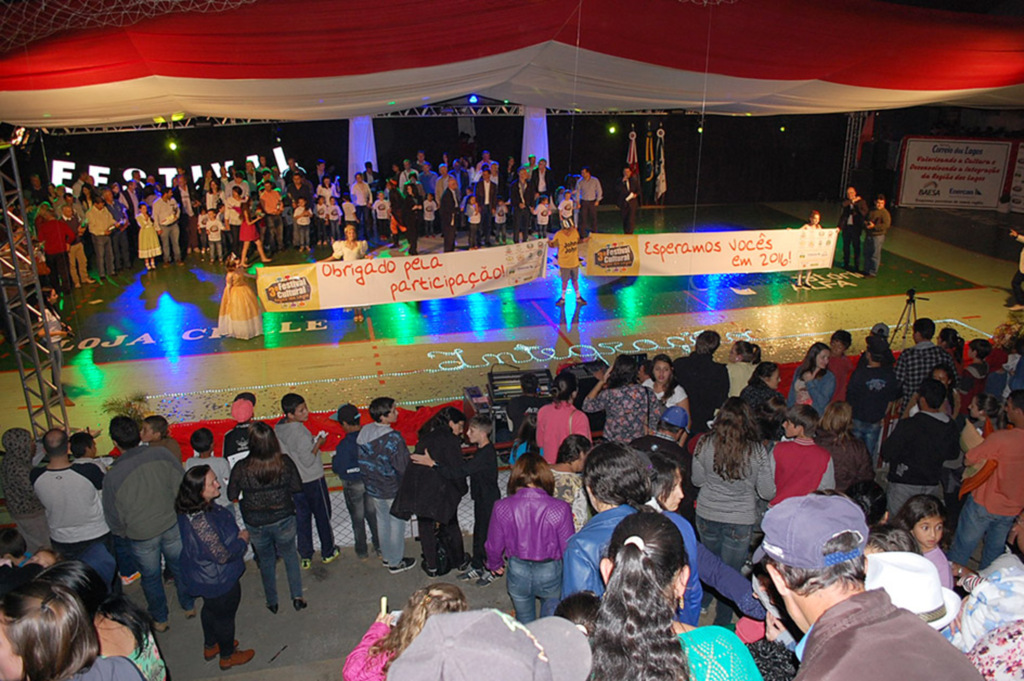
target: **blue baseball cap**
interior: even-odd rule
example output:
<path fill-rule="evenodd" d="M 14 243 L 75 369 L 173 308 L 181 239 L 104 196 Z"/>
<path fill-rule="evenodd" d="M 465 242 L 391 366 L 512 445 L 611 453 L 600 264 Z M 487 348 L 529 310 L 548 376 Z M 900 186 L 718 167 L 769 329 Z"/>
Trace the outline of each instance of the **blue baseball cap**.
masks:
<path fill-rule="evenodd" d="M 846 497 L 811 494 L 806 496 L 789 498 L 768 510 L 762 521 L 764 540 L 752 557 L 755 563 L 763 560 L 766 556 L 781 564 L 801 569 L 821 569 L 862 556 L 868 535 L 868 529 L 864 513 L 856 503 Z M 846 532 L 856 533 L 858 539 L 856 548 L 847 552 L 825 553 L 825 546 L 829 540 Z"/>
<path fill-rule="evenodd" d="M 688 428 L 689 418 L 688 414 L 683 408 L 676 406 L 671 406 L 662 414 L 661 421 L 684 430 Z"/>

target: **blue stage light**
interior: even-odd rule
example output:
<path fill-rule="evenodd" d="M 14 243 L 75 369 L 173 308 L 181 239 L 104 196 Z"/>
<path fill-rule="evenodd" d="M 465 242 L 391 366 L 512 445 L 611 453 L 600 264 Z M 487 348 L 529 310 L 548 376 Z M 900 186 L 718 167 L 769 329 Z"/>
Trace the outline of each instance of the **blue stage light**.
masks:
<path fill-rule="evenodd" d="M 470 95 L 468 99 L 469 104 L 474 104 L 478 103 L 478 97 L 475 95 Z"/>

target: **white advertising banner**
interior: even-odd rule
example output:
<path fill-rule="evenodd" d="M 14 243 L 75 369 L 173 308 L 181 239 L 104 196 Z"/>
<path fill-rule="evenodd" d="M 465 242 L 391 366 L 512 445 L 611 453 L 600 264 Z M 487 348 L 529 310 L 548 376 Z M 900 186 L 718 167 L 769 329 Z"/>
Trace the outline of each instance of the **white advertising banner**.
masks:
<path fill-rule="evenodd" d="M 904 139 L 901 171 L 899 204 L 903 206 L 948 207 L 975 209 L 995 209 L 1004 188 L 1013 142 L 996 140 L 976 140 L 908 137 Z"/>
<path fill-rule="evenodd" d="M 548 240 L 531 240 L 523 243 L 466 252 L 366 259 L 348 262 L 331 260 L 301 265 L 259 268 L 258 272 L 257 291 L 265 309 L 270 312 L 356 307 L 454 297 L 519 285 L 545 276 Z"/>
<path fill-rule="evenodd" d="M 1024 213 L 1024 141 L 1017 145 L 1016 159 L 1013 169 L 1010 191 L 1010 210 L 1017 213 Z"/>
<path fill-rule="evenodd" d="M 667 276 L 772 272 L 831 267 L 838 236 L 838 229 L 782 229 L 776 230 L 618 235 L 591 234 L 586 272 L 590 276 Z"/>

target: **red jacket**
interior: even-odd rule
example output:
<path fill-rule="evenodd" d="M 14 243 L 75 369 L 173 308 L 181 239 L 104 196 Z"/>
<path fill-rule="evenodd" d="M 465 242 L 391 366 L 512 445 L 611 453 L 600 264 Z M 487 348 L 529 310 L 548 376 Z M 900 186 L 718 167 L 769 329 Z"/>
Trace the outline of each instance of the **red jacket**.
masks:
<path fill-rule="evenodd" d="M 50 256 L 68 252 L 70 244 L 75 242 L 77 236 L 67 223 L 61 220 L 49 220 L 40 224 L 37 228 L 37 238 L 44 243 L 44 250 L 46 255 Z"/>

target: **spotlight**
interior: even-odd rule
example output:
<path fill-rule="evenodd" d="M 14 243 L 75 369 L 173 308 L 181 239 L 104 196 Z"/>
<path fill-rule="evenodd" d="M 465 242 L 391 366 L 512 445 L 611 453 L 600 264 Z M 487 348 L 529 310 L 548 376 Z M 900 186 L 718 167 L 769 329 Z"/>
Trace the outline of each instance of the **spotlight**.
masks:
<path fill-rule="evenodd" d="M 780 126 L 779 130 L 780 132 L 784 132 L 786 131 L 786 127 L 784 126 Z"/>
<path fill-rule="evenodd" d="M 176 141 L 172 140 L 168 142 L 168 148 L 172 151 L 176 151 L 178 148 Z"/>
<path fill-rule="evenodd" d="M 478 101 L 478 97 L 474 94 L 469 96 L 468 101 L 471 104 L 477 104 L 479 100 Z"/>
<path fill-rule="evenodd" d="M 703 133 L 703 127 L 701 126 L 697 128 L 698 135 Z"/>
<path fill-rule="evenodd" d="M 618 131 L 615 125 L 609 125 L 608 130 L 609 134 L 614 134 Z"/>

